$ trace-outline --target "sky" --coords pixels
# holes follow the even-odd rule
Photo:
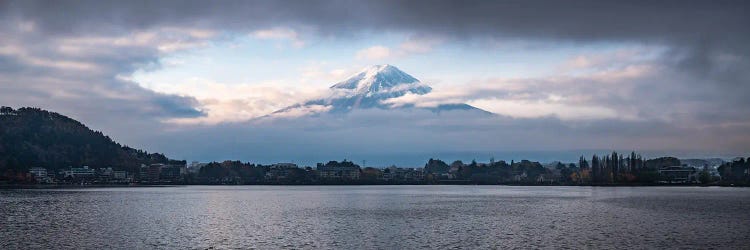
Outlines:
[[[644,152],[647,156],[714,157],[747,156],[750,145],[750,18],[747,1],[435,1],[0,1],[0,105],[15,107],[38,107],[65,114],[128,145],[180,159],[204,161],[235,159],[260,163],[289,162],[311,165],[320,161],[347,159],[383,167],[392,164],[420,166],[430,157],[484,161],[495,159],[574,160],[580,155],[615,150]],[[417,110],[357,110],[345,116],[320,116],[257,122],[258,118],[288,106],[325,95],[329,87],[370,65],[391,64],[434,88],[430,94],[401,96],[390,102],[425,106],[447,103],[466,103],[497,114],[491,117],[474,117],[459,113],[439,114]]]

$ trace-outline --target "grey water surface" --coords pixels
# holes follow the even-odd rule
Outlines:
[[[113,248],[122,249],[277,249],[281,248],[366,249],[437,249],[454,248],[477,249],[497,248],[612,249],[714,248],[719,249],[750,249],[750,189],[722,187],[526,187],[504,186],[185,186],[177,187],[98,188],[30,190],[0,190],[0,249],[58,249],[62,248],[91,249]]]

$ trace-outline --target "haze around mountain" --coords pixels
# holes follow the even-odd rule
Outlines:
[[[432,88],[394,66],[386,64],[369,66],[354,74],[347,79],[332,85],[324,98],[306,101],[300,104],[296,104],[274,112],[269,117],[284,117],[289,116],[312,115],[322,112],[333,113],[348,113],[356,109],[404,109],[415,108],[414,104],[402,105],[392,102],[393,99],[407,95],[424,95],[431,92]],[[449,103],[431,106],[415,107],[430,110],[437,113],[442,111],[457,110],[463,110],[471,112],[490,113],[467,104],[459,103]]]

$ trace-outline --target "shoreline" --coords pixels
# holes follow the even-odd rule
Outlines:
[[[374,184],[350,183],[328,184],[324,183],[306,184],[277,184],[259,183],[257,184],[133,184],[104,184],[86,185],[62,184],[64,185],[56,184],[51,185],[43,184],[6,184],[0,185],[0,190],[23,189],[77,189],[100,188],[131,188],[154,187],[170,187],[193,186],[510,186],[508,187],[523,186],[556,187],[750,187],[750,185],[722,184],[701,185],[699,184],[599,184],[577,185],[547,184],[548,185],[530,184],[486,184],[444,183],[430,184],[408,183],[398,184],[388,183]]]

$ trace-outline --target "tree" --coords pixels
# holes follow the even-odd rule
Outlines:
[[[424,169],[426,173],[446,173],[450,170],[450,166],[443,161],[442,161],[438,159],[434,159],[430,158],[426,164],[425,163]]]
[[[702,171],[700,174],[699,179],[700,183],[705,184],[707,184],[711,182],[711,176],[709,172],[707,171]]]
[[[583,157],[585,156],[581,156],[579,159],[579,162],[578,167],[581,169],[587,169],[589,168],[589,164],[587,160]]]

